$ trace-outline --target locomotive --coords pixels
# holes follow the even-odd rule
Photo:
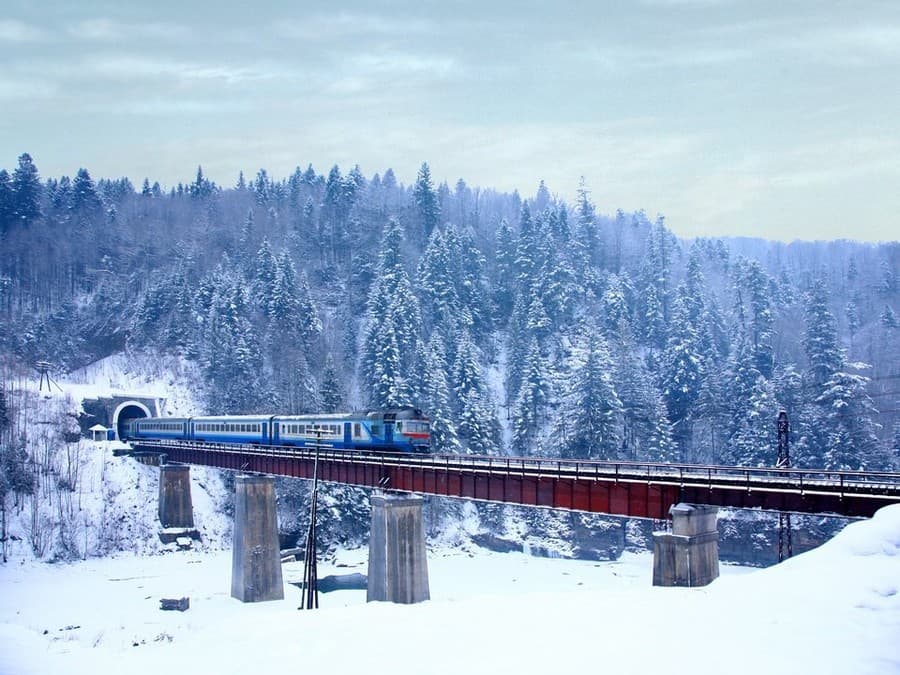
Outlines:
[[[403,407],[394,409],[348,413],[293,415],[254,415],[140,418],[130,420],[126,426],[124,440],[175,440],[214,443],[231,443],[264,446],[323,447],[331,449],[355,449],[391,452],[426,453],[430,447],[430,426],[428,418],[417,408]]]

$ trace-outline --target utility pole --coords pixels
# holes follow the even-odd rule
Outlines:
[[[791,463],[789,451],[789,441],[790,425],[786,410],[780,410],[777,419],[777,442],[778,454],[776,468],[782,468],[787,469],[791,468]],[[779,521],[778,559],[781,563],[784,559],[792,557],[792,533],[791,514],[783,512],[779,512]]]
[[[318,609],[317,563],[316,538],[316,519],[318,484],[318,462],[322,430],[319,426],[314,429],[316,436],[314,463],[313,487],[311,496],[310,521],[307,538],[304,565],[303,583],[300,609]]]

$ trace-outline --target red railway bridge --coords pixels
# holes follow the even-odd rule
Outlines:
[[[170,462],[208,466],[245,472],[311,479],[317,470],[319,480],[351,485],[467,499],[657,519],[668,519],[671,505],[681,502],[738,508],[870,518],[880,507],[900,502],[900,473],[882,472],[827,471],[812,469],[762,468],[467,455],[414,455],[376,454],[359,451],[184,442],[184,441],[133,441],[134,454],[165,454]]]

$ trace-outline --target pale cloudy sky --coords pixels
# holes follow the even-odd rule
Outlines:
[[[0,20],[0,166],[12,170],[20,153],[30,152],[43,176],[73,175],[83,165],[97,178],[127,175],[138,185],[146,176],[167,185],[192,179],[198,164],[218,183],[232,185],[240,169],[252,176],[262,166],[278,178],[310,162],[321,173],[337,162],[345,172],[358,162],[367,176],[391,166],[403,182],[412,182],[422,161],[429,161],[435,178],[533,194],[542,178],[554,192],[570,200],[583,174],[601,213],[644,208],[651,217],[662,212],[678,235],[754,235],[774,238],[900,240],[900,3],[896,0],[636,0],[632,2],[341,2],[339,8],[300,2],[133,2],[4,0]]]

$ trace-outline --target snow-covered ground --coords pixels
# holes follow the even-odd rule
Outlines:
[[[364,591],[350,590],[322,594],[320,611],[298,612],[300,563],[285,565],[285,600],[247,605],[230,598],[230,553],[193,551],[143,557],[128,554],[55,566],[32,561],[0,566],[0,673],[127,673],[133,675],[167,672],[255,673],[294,670],[339,673],[514,673],[518,675],[575,672],[649,673],[660,672],[725,673],[900,673],[900,505],[881,510],[874,519],[852,524],[823,547],[763,571],[724,566],[722,578],[702,589],[663,589],[650,586],[651,555],[631,553],[612,563],[533,558],[519,554],[497,554],[436,550],[428,554],[432,600],[418,605],[365,604]],[[320,565],[320,576],[365,572],[365,551],[348,551]],[[190,596],[191,607],[185,613],[160,611],[159,598]]]
[[[206,413],[196,404],[196,386],[201,379],[192,363],[177,357],[134,352],[126,354],[122,353],[107,357],[61,377],[58,382],[62,391],[77,401],[87,398],[107,397],[117,395],[137,395],[157,398],[164,402],[164,415],[190,415]],[[54,388],[51,393],[56,394],[58,390]]]
[[[284,601],[245,605],[230,597],[231,522],[222,512],[228,497],[218,472],[194,466],[191,472],[195,518],[202,540],[193,551],[171,551],[159,542],[156,498],[158,469],[113,456],[111,443],[61,443],[60,433],[83,397],[115,391],[152,392],[167,399],[168,412],[195,413],[189,366],[116,356],[60,381],[65,394],[16,394],[30,446],[40,451],[39,493],[10,510],[9,564],[0,564],[0,675],[39,673],[158,673],[166,671],[252,673],[299,669],[329,672],[514,673],[521,675],[556,672],[829,673],[900,673],[900,507],[885,508],[874,520],[852,524],[823,547],[767,570],[722,566],[723,577],[704,589],[661,589],[650,586],[652,560],[649,554],[626,554],[616,562],[589,562],[484,552],[459,533],[477,527],[475,509],[464,507],[456,524],[448,524],[428,555],[432,600],[412,607],[365,603],[365,590],[344,590],[321,595],[320,611],[299,612],[301,564],[286,564]],[[366,573],[366,550],[352,550],[319,563],[320,576]],[[185,613],[160,611],[159,599],[189,597],[192,606]]]

